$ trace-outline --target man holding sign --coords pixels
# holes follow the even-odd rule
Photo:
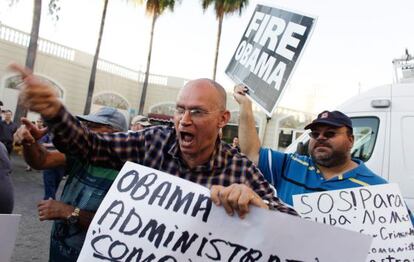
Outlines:
[[[188,82],[181,90],[178,96],[174,118],[174,128],[163,126],[157,126],[145,129],[141,132],[106,134],[99,135],[90,131],[82,126],[77,119],[67,111],[50,86],[42,82],[29,71],[14,64],[13,68],[22,75],[25,86],[21,92],[22,101],[30,110],[40,113],[55,136],[54,142],[60,151],[76,154],[95,165],[116,169],[120,169],[126,161],[133,161],[183,178],[210,188],[212,199],[217,205],[223,205],[228,214],[233,215],[235,211],[243,218],[249,210],[249,204],[264,208],[274,209],[296,215],[294,210],[285,206],[274,196],[272,190],[259,171],[250,160],[233,150],[219,139],[219,130],[226,125],[230,118],[230,113],[226,108],[226,93],[222,86],[212,80],[206,79],[200,79]],[[143,187],[150,186],[144,183]]]
[[[239,136],[241,152],[245,153],[252,161],[256,163],[268,181],[275,186],[278,196],[289,205],[293,205],[292,196],[298,194],[317,192],[372,185],[384,184],[388,182],[369,170],[361,160],[351,158],[351,151],[354,141],[351,119],[340,111],[324,111],[304,129],[310,129],[309,153],[310,157],[294,154],[288,154],[261,147],[259,138],[256,132],[251,102],[246,95],[247,89],[241,85],[235,87],[234,97],[240,105],[240,115]],[[410,220],[414,223],[413,215]]]

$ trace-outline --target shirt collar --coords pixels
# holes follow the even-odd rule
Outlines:
[[[358,175],[360,176],[371,177],[375,176],[375,174],[367,167],[363,161],[355,158],[351,159],[359,165],[357,167],[344,173],[343,176],[345,178],[354,177]]]
[[[349,178],[353,178],[357,176],[371,177],[376,176],[365,164],[363,161],[352,157],[352,161],[357,162],[358,166],[350,170],[335,178],[336,179],[341,180]],[[323,176],[320,171],[317,167],[315,163],[313,161],[311,157],[309,157],[311,165],[309,166],[313,166],[315,168],[315,172],[321,176],[322,178]]]

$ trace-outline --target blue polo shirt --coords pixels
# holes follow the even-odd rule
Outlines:
[[[341,175],[329,179],[325,179],[310,157],[294,154],[288,154],[261,147],[258,167],[268,182],[274,186],[277,192],[277,196],[286,203],[293,206],[293,201],[292,196],[298,194],[318,192],[330,190],[336,190],[340,189],[383,184],[389,183],[385,179],[375,174],[367,168],[363,161],[356,159],[351,159],[359,165],[357,167]],[[412,223],[414,226],[414,217],[410,210],[407,211],[410,213]]]
[[[259,168],[267,180],[276,188],[278,197],[282,199],[285,203],[292,205],[292,195],[340,189],[382,184],[387,184],[386,180],[375,174],[370,170],[366,166],[361,160],[353,159],[359,166],[339,176],[329,179],[325,179],[310,157],[294,154],[287,154],[264,148],[260,149]]]

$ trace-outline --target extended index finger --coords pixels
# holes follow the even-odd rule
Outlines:
[[[16,63],[13,63],[8,66],[10,70],[17,72],[23,77],[21,78],[25,78],[33,73],[32,72],[30,69],[29,69]]]
[[[31,122],[31,121],[24,117],[21,118],[21,123],[25,125],[28,130],[29,128],[29,130],[34,127],[36,126]]]

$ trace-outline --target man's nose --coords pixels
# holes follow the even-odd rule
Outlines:
[[[320,133],[319,133],[318,137],[314,138],[317,140],[325,140],[328,138],[326,137],[325,136],[323,132],[322,132]]]
[[[180,120],[180,124],[184,125],[188,125],[191,124],[192,121],[190,112],[189,110],[185,110],[185,111],[182,115]]]

